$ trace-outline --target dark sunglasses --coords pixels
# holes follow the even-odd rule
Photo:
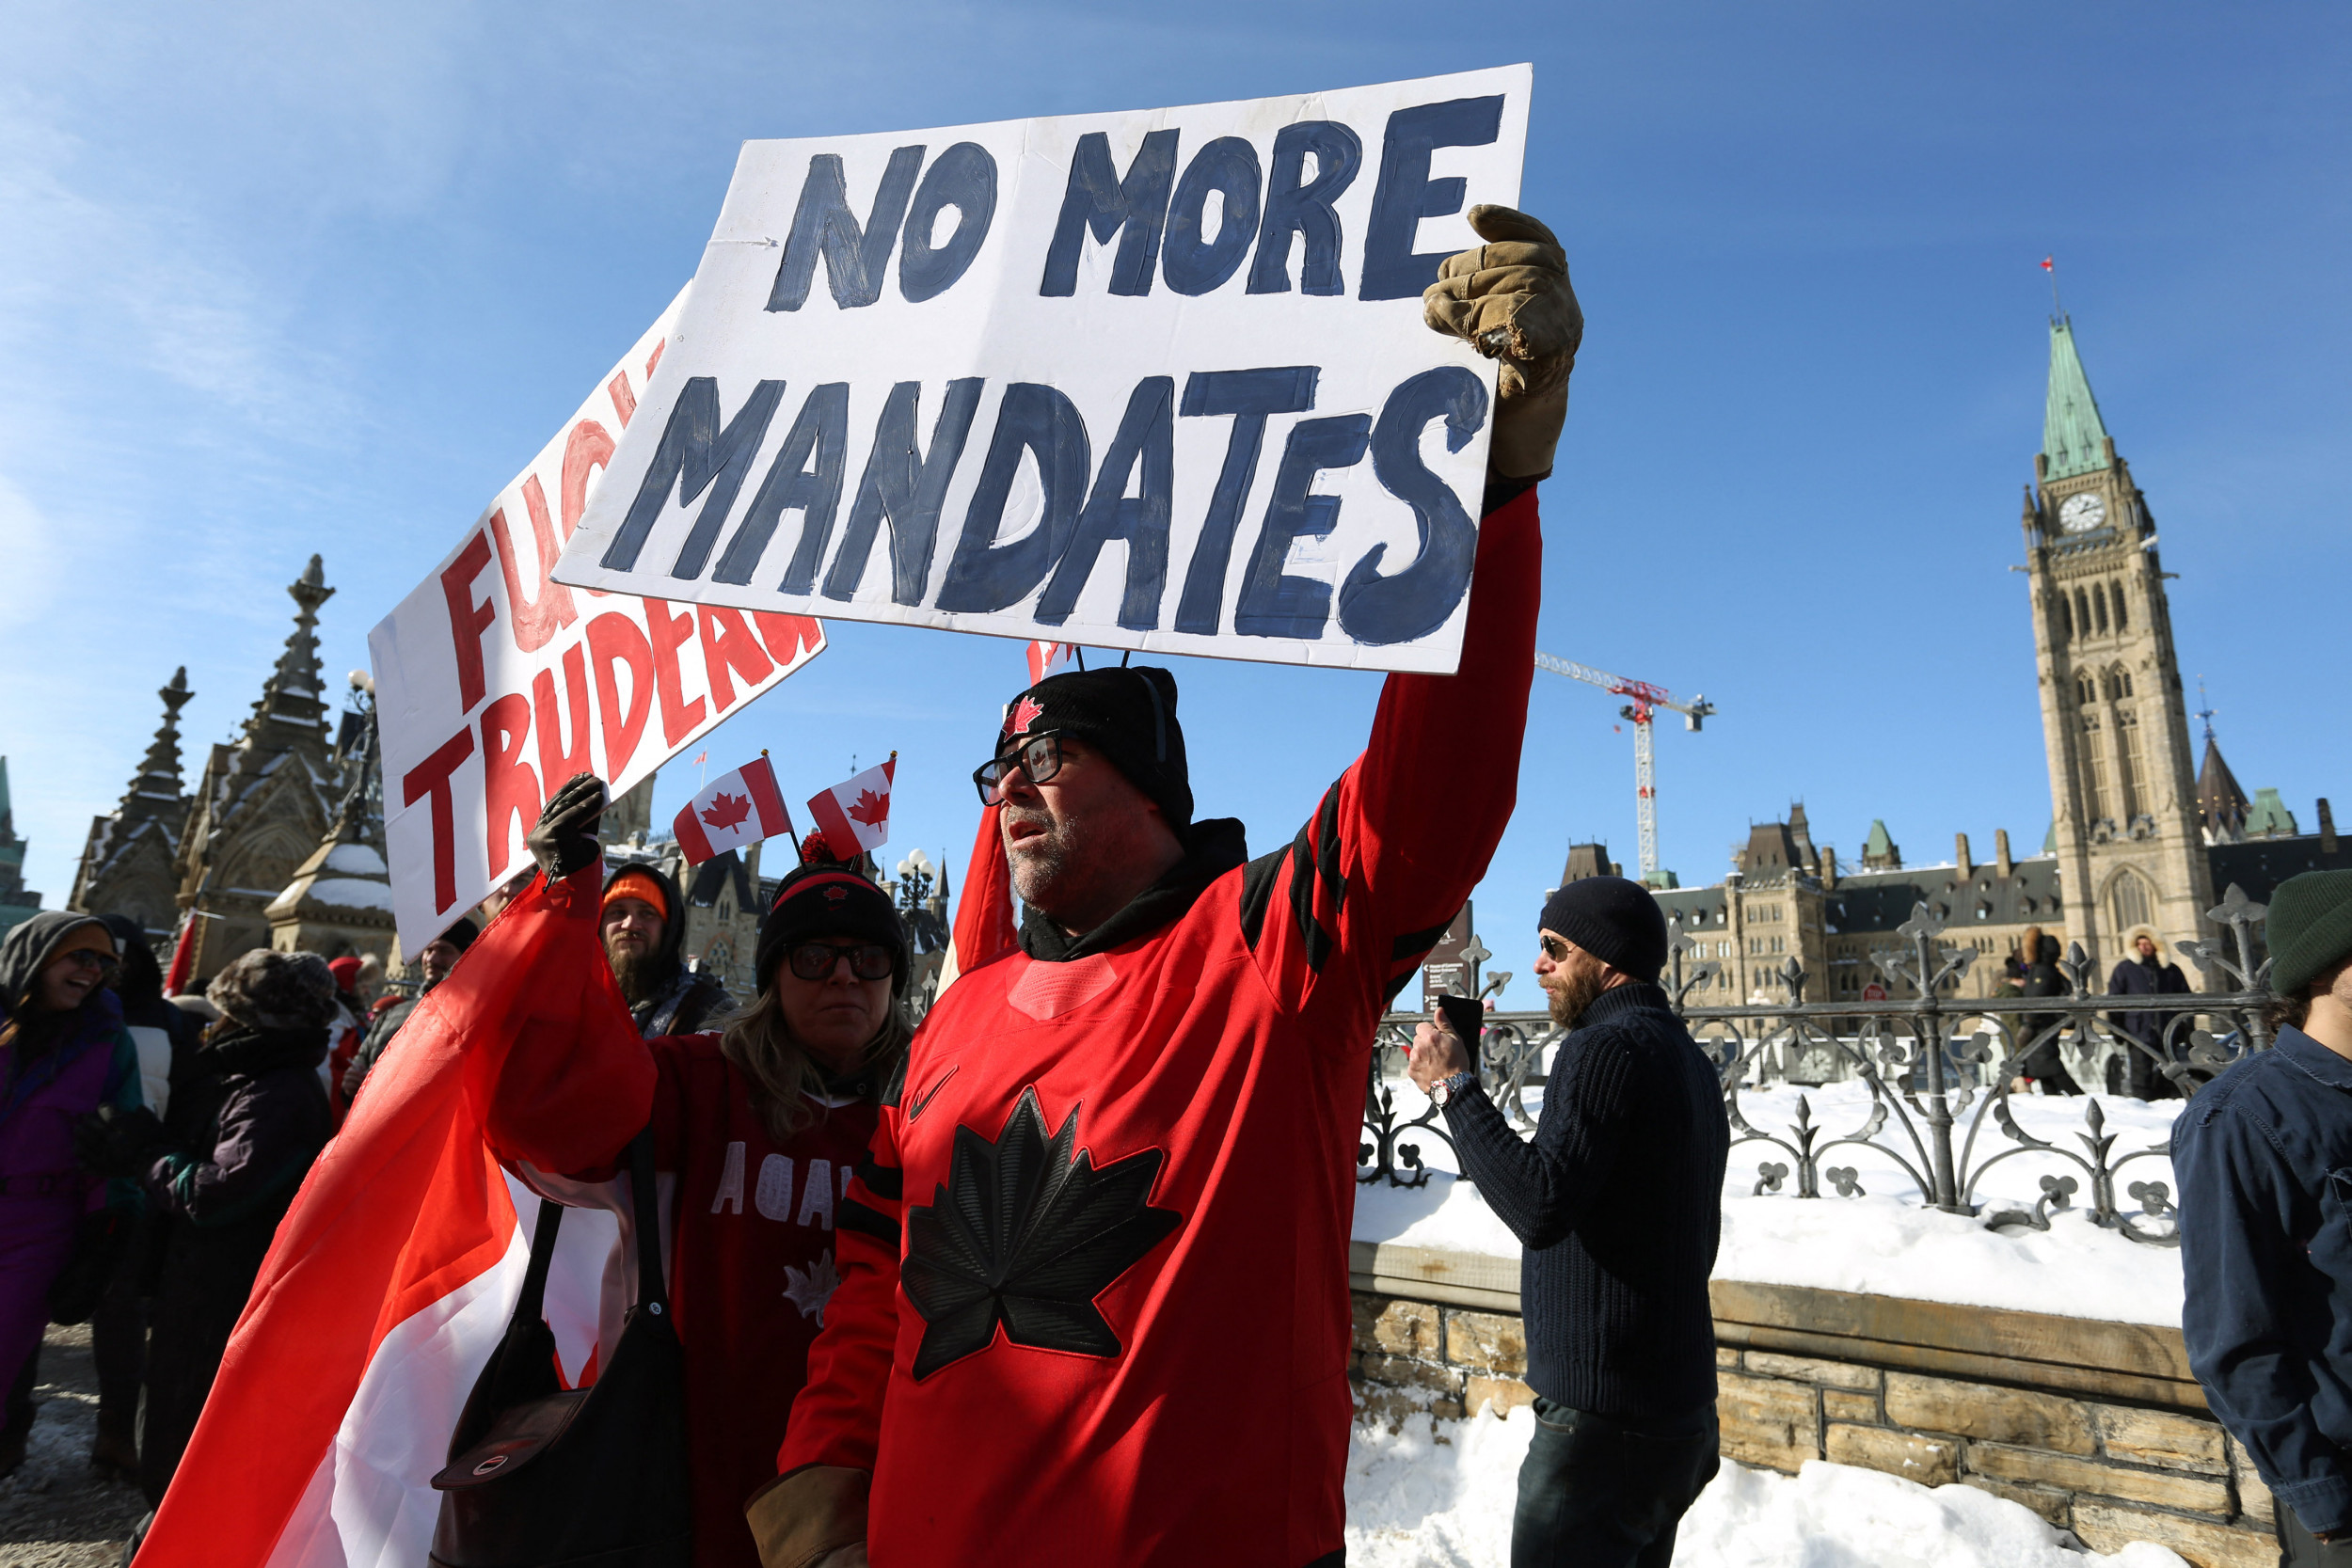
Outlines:
[[[1544,955],[1555,963],[1566,962],[1572,950],[1567,942],[1561,939],[1550,935],[1544,935],[1539,938],[1539,945]]]
[[[897,958],[889,947],[871,943],[844,947],[813,941],[789,947],[785,958],[791,974],[803,980],[814,981],[829,978],[838,963],[846,958],[855,978],[870,981],[891,976]]]
[[[974,771],[973,777],[983,805],[996,805],[1003,800],[1002,782],[1005,775],[1018,768],[1033,784],[1047,783],[1058,773],[1064,761],[1057,732],[1046,732],[1025,738],[1017,748],[1004,752]]]
[[[109,983],[119,970],[119,960],[93,949],[84,948],[74,950],[60,956],[59,961],[96,971],[101,984]]]

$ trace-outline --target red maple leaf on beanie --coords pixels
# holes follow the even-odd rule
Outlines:
[[[710,806],[700,814],[704,821],[714,829],[730,829],[745,821],[750,815],[752,804],[748,797],[731,795],[723,791],[715,797]]]
[[[869,788],[861,791],[858,799],[847,808],[845,815],[852,820],[872,827],[878,827],[886,822],[888,814],[887,797],[879,796]]]
[[[1008,718],[1005,734],[1011,735],[1025,733],[1031,724],[1043,715],[1042,706],[1025,693]]]

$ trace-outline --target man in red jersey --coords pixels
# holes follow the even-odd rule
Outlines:
[[[1470,222],[1491,244],[1450,260],[1424,301],[1429,323],[1505,359],[1462,657],[1455,676],[1391,675],[1367,746],[1288,847],[1246,863],[1240,823],[1194,820],[1173,676],[1142,667],[1064,673],[1038,683],[1010,705],[996,756],[976,774],[1028,912],[1019,952],[962,974],[928,1017],[838,1214],[841,1281],[769,1486],[747,1511],[767,1567],[992,1563],[1296,1568],[1341,1560],[1349,1418],[1347,1252],[1363,1088],[1375,1022],[1481,877],[1512,810],[1532,662],[1541,561],[1533,484],[1549,471],[1581,323],[1559,245],[1544,226],[1509,209],[1474,208]]]

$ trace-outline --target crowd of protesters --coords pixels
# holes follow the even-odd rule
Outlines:
[[[224,966],[199,995],[167,996],[148,935],[130,920],[43,912],[0,939],[0,1371],[9,1375],[0,1475],[23,1463],[43,1327],[89,1321],[102,1390],[92,1461],[162,1501],[278,1229],[313,1163],[369,1094],[422,1006],[518,898],[538,914],[530,942],[595,943],[612,975],[580,1028],[627,1046],[583,1085],[580,1037],[527,1034],[503,1053],[485,1118],[492,1153],[549,1205],[633,1212],[628,1173],[659,1173],[660,1287],[684,1350],[684,1427],[696,1564],[861,1568],[868,1555],[946,1561],[984,1534],[1055,1543],[1048,1559],[1219,1558],[1294,1568],[1339,1563],[1348,1420],[1347,1227],[1364,1060],[1375,1023],[1477,881],[1512,810],[1541,571],[1534,485],[1549,472],[1581,323],[1555,238],[1523,214],[1477,209],[1484,246],[1451,261],[1427,300],[1430,325],[1487,348],[1510,327],[1460,674],[1391,676],[1370,740],[1291,845],[1249,860],[1239,822],[1196,818],[1172,674],[1149,667],[1059,673],[1017,693],[979,784],[985,876],[964,893],[1003,904],[1004,927],[939,1003],[919,1036],[905,1007],[914,943],[869,863],[813,840],[767,902],[744,998],[687,959],[682,890],[657,865],[603,862],[604,784],[584,773],[554,792],[528,840],[534,864],[423,945],[400,987],[376,959],[255,949]],[[1470,1177],[1520,1239],[1537,1435],[1520,1477],[1515,1563],[1661,1564],[1718,1458],[1709,1277],[1728,1134],[1714,1075],[1657,985],[1667,931],[1646,889],[1597,878],[1557,892],[1541,915],[1538,973],[1565,1037],[1534,1142],[1522,1144],[1478,1086],[1474,1043],[1434,1022],[1415,1041],[1410,1072],[1441,1104]],[[2055,1014],[2025,1014],[2018,1086],[2074,1094]],[[2028,999],[2069,994],[2057,938],[2035,927],[2010,960],[2002,989]],[[2111,992],[2152,999],[2188,990],[2149,931],[2110,978]],[[2116,1028],[2155,1050],[2173,1016],[2153,1006],[2117,1015]],[[2124,1069],[2128,1093],[2178,1093],[2148,1059]],[[1233,1384],[1254,1389],[1258,1419],[1233,1420]]]

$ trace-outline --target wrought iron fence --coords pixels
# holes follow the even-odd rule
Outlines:
[[[1719,1072],[1735,1147],[1767,1145],[1754,1191],[1820,1198],[1824,1181],[1841,1196],[1862,1193],[1857,1166],[1823,1163],[1836,1148],[1867,1148],[1892,1162],[1915,1187],[1924,1206],[2046,1230],[2051,1213],[2085,1200],[2093,1222],[2141,1243],[2173,1245],[2171,1184],[2132,1165],[2169,1156],[2169,1141],[2119,1153],[2097,1091],[2118,1087],[2186,1098],[2244,1053],[2266,1049],[2267,960],[2256,962],[2254,932],[2266,911],[2233,884],[2210,917],[2232,935],[2234,958],[2211,942],[2176,944],[2217,990],[2173,996],[2088,994],[2091,966],[2078,942],[2060,962],[2072,995],[1963,999],[1951,993],[1979,955],[1974,946],[1942,944],[1943,923],[1922,902],[1898,932],[1906,947],[1872,956],[1895,997],[1880,1002],[1806,1003],[1806,974],[1792,957],[1779,972],[1788,1003],[1694,1008],[1687,999],[1721,970],[1716,962],[1687,962],[1696,943],[1677,934],[1661,985]],[[1395,1085],[1419,1016],[1392,1016],[1380,1025],[1370,1074],[1358,1180],[1415,1188],[1428,1180],[1422,1139],[1452,1143],[1435,1105],[1400,1106]],[[1563,1032],[1543,1013],[1489,1014],[1477,1053],[1481,1082],[1520,1132],[1534,1131],[1524,1097]],[[2029,1058],[2046,1074],[2046,1047],[2088,1090],[2078,1151],[2026,1131],[2011,1110]],[[1771,1086],[1854,1081],[1865,1085],[1869,1104],[1859,1124],[1837,1133],[1815,1122],[1809,1096],[1799,1096],[1795,1122],[1777,1133],[1753,1124],[1740,1096]],[[2036,1155],[2057,1162],[2031,1208],[1987,1212],[1977,1193],[1987,1172],[2014,1158]]]

